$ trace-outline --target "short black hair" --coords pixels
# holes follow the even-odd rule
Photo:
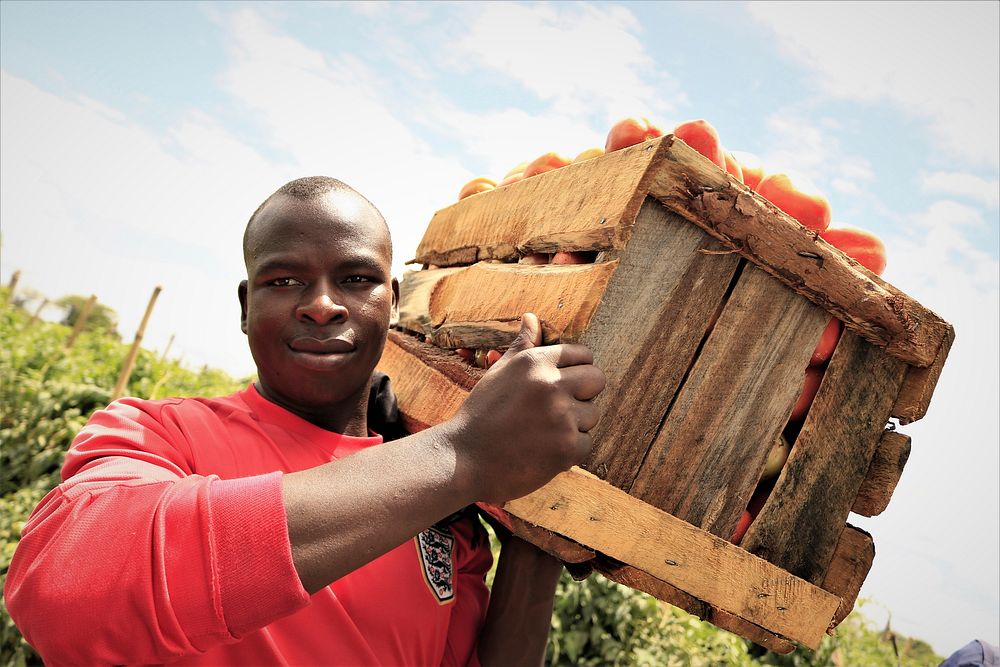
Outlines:
[[[243,238],[243,250],[245,262],[247,258],[249,236],[252,225],[260,213],[273,198],[280,196],[286,196],[302,200],[306,200],[322,196],[335,191],[350,193],[362,199],[370,205],[373,210],[377,212],[384,222],[384,218],[372,202],[350,186],[336,178],[325,176],[309,176],[296,179],[284,184],[262,202],[253,213],[247,223]]]

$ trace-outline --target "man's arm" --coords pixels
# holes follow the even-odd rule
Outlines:
[[[597,422],[598,412],[590,400],[604,388],[604,374],[592,365],[592,355],[583,345],[538,346],[542,337],[537,317],[526,313],[518,337],[507,352],[481,380],[452,420],[414,435],[309,470],[288,474],[283,477],[283,491],[294,564],[306,590],[312,593],[388,551],[440,519],[478,500],[501,503],[527,494],[586,457],[592,444],[588,432]]]

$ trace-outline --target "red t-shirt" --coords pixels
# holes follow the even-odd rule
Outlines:
[[[309,664],[314,665],[475,665],[475,647],[489,596],[483,579],[492,559],[480,526],[468,518],[430,529],[309,597],[293,566],[281,489],[281,474],[310,468],[380,443],[382,437],[354,438],[323,430],[263,398],[253,387],[221,399],[121,400],[96,413],[74,441],[63,468],[63,483],[44,498],[25,526],[5,582],[6,605],[21,631],[48,664],[118,664],[165,663],[211,665]]]

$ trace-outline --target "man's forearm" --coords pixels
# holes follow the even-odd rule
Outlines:
[[[406,438],[363,450],[349,457],[308,470],[284,475],[283,491],[294,564],[305,589],[312,593],[392,549],[439,520],[474,501],[474,483],[455,451],[445,425]]]
[[[512,665],[541,665],[544,659],[547,640],[549,635],[555,590],[562,570],[562,564],[555,558],[519,538],[510,537],[502,549],[485,623],[479,640],[478,657],[484,667]]]

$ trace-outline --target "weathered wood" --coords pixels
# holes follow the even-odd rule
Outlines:
[[[752,641],[775,653],[786,654],[793,652],[796,646],[786,639],[766,630],[751,622],[722,610],[718,609],[643,571],[629,565],[610,559],[598,557],[594,564],[594,569],[609,579],[634,589],[642,591],[711,623],[719,628],[732,632]]]
[[[741,542],[744,548],[795,575],[814,583],[821,582],[833,556],[837,541],[866,474],[903,378],[906,365],[846,330],[826,370],[825,376],[773,491]]]
[[[569,538],[587,547],[638,568],[717,608],[743,618],[751,618],[763,628],[813,648],[817,647],[840,603],[837,597],[727,542],[643,502],[579,468],[574,468],[557,476],[545,486],[529,495],[506,503],[504,508],[520,518]]]
[[[668,148],[662,161],[657,162],[650,184],[649,194],[773,275],[791,288],[843,321],[847,327],[874,344],[885,348],[892,355],[915,366],[928,366],[934,361],[943,342],[948,335],[949,325],[938,316],[878,277],[724,172],[681,141],[669,136],[661,140]]]
[[[821,584],[822,588],[838,596],[842,600],[834,616],[832,625],[839,625],[853,609],[864,581],[872,565],[875,554],[874,544],[871,535],[865,531],[848,524],[840,534],[830,566]]]
[[[804,369],[820,335],[829,320],[828,315],[753,265],[747,265],[679,393],[630,490],[632,495],[719,536],[730,537],[755,488],[772,445],[783,429],[801,388]]]
[[[480,263],[446,276],[437,283],[431,292],[428,306],[431,326],[435,328],[448,324],[479,325],[492,322],[511,323],[518,321],[525,311],[535,312],[541,322],[544,343],[576,338],[587,325],[619,262],[613,261],[608,263],[555,266],[534,266],[523,264],[502,264]]]
[[[632,223],[644,198],[647,171],[656,156],[659,144],[649,143],[610,153],[600,159],[576,163],[473,197],[467,198],[437,212],[431,221],[417,249],[415,262],[445,266],[464,264],[492,258],[510,261],[524,254],[562,250],[603,250],[623,247]]]
[[[580,564],[589,562],[595,558],[595,552],[585,547],[543,528],[534,525],[516,516],[510,514],[500,507],[490,503],[478,502],[477,506],[514,535],[531,543],[567,564]]]
[[[932,364],[924,368],[912,366],[908,368],[903,384],[892,410],[892,416],[898,418],[901,424],[907,424],[924,417],[928,409],[930,401],[955,337],[955,330],[948,324],[946,335]]]
[[[876,516],[884,511],[900,478],[911,449],[911,439],[902,433],[887,430],[883,434],[876,448],[867,473],[860,487],[851,512],[867,517]]]
[[[432,330],[430,323],[429,306],[432,291],[439,281],[462,268],[447,268],[434,270],[406,271],[400,285],[399,314],[398,327],[421,334],[429,334]]]
[[[612,484],[626,489],[633,480],[676,391],[686,373],[736,270],[738,258],[731,254],[714,254],[720,248],[714,240],[649,198],[638,214],[630,243],[620,254],[619,264],[581,341],[593,351],[595,362],[607,375],[607,388],[595,401],[604,416],[592,432],[594,448],[585,468]]]

